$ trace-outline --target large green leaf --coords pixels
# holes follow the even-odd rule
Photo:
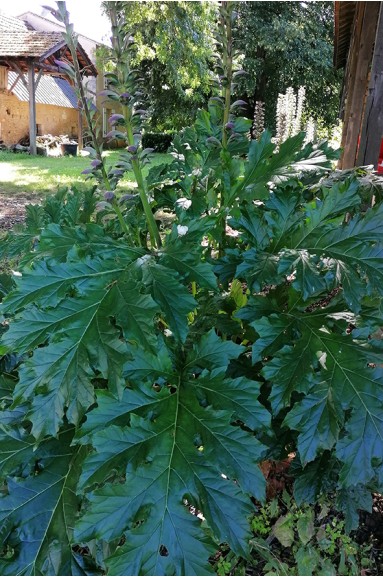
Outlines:
[[[257,430],[270,427],[270,413],[259,403],[258,399],[261,384],[243,377],[232,379],[225,378],[225,373],[218,369],[211,372],[205,372],[200,376],[198,380],[191,380],[190,385],[196,387],[198,396],[202,405],[210,405],[234,411],[234,416],[242,421],[252,429]]]
[[[276,284],[280,283],[283,279],[282,275],[278,272],[278,264],[279,260],[278,256],[271,253],[258,251],[255,249],[251,249],[243,253],[243,260],[236,270],[236,276],[241,279],[245,279],[250,289],[257,291],[263,290],[266,285],[271,283]]]
[[[3,426],[0,426],[0,478],[4,479],[8,475],[13,474],[19,467],[24,465],[29,462],[32,456],[35,442],[34,438],[23,431],[22,428],[12,428]]]
[[[145,295],[140,292],[141,288],[139,284],[128,278],[124,278],[113,284],[109,293],[107,305],[114,314],[117,322],[122,329],[126,340],[142,345],[146,345],[149,349],[154,347],[156,339],[154,329],[153,318],[159,311],[159,306],[154,301],[150,295]]]
[[[243,351],[242,347],[221,340],[212,331],[195,346],[182,367],[171,366],[170,357],[163,354],[158,358],[143,351],[126,365],[126,372],[132,384],[132,391],[125,391],[123,405],[119,407],[109,396],[102,395],[100,407],[91,411],[83,431],[86,440],[91,442],[95,451],[86,459],[80,482],[82,488],[106,484],[89,495],[90,505],[77,525],[76,540],[83,543],[97,536],[112,541],[124,535],[124,543],[107,562],[109,573],[130,574],[174,574],[210,572],[207,561],[214,547],[194,511],[201,511],[217,543],[227,541],[238,554],[246,556],[248,551],[249,528],[247,519],[253,511],[249,495],[264,499],[265,481],[257,464],[265,454],[265,448],[252,434],[231,422],[238,419],[257,431],[268,425],[270,416],[257,400],[259,393],[258,384],[242,378],[230,380],[224,374],[229,362]],[[106,408],[108,427],[100,429],[101,413]],[[196,374],[194,369],[206,366],[211,370]],[[227,510],[225,497],[231,501]],[[111,486],[107,480],[115,480]]]
[[[52,341],[45,347],[36,349],[33,356],[26,360],[20,369],[19,381],[15,388],[14,397],[15,402],[27,401],[34,396],[29,417],[33,423],[33,434],[38,438],[48,433],[55,435],[62,423],[64,412],[71,423],[78,424],[85,411],[95,402],[92,381],[97,371],[109,382],[109,386],[116,394],[120,394],[125,384],[122,373],[127,351],[126,345],[120,338],[119,330],[112,324],[111,294],[115,289],[113,284],[108,290],[90,293],[88,297],[77,299],[69,299],[62,303],[59,309],[43,312],[33,310],[13,325],[6,338],[8,347],[12,345],[17,350],[20,342],[20,350],[25,351],[56,333]],[[26,335],[26,328],[31,317],[38,318],[37,325],[29,336]],[[122,307],[121,302],[114,302],[115,307]],[[150,310],[146,313],[149,319],[153,314]],[[139,296],[136,305],[139,305]]]
[[[271,392],[269,398],[274,413],[277,414],[284,408],[290,404],[291,396],[295,390],[306,394],[309,391],[311,384],[314,356],[311,354],[309,341],[300,340],[295,346],[285,345],[269,362],[265,364],[262,370],[262,374],[271,384]]]
[[[37,248],[37,254],[43,256],[47,255],[56,259],[66,258],[68,254],[75,252],[81,258],[86,257],[84,256],[109,258],[111,257],[126,260],[128,256],[132,261],[144,255],[144,249],[129,246],[122,240],[115,240],[106,234],[103,228],[98,225],[91,223],[84,226],[70,227],[51,223],[41,233],[40,242]]]
[[[358,528],[360,517],[360,510],[364,510],[372,513],[373,499],[371,491],[363,485],[357,485],[357,486],[341,489],[337,496],[336,503],[337,508],[344,512],[345,518],[345,531],[349,532]]]
[[[269,356],[279,350],[293,334],[293,331],[295,320],[293,316],[290,317],[285,315],[272,314],[267,317],[263,317],[249,324],[256,330],[259,335],[259,339],[257,339],[253,345],[252,358],[254,363],[258,361],[263,357]]]
[[[282,190],[273,192],[265,204],[267,211],[264,212],[264,220],[266,220],[270,227],[269,236],[274,254],[282,247],[286,245],[286,241],[292,237],[293,233],[302,222],[302,210],[299,210],[299,198],[298,193],[291,192],[282,188]]]
[[[44,307],[56,306],[74,285],[79,293],[84,293],[92,289],[95,283],[99,286],[100,280],[105,287],[123,272],[125,268],[123,264],[117,263],[113,260],[107,262],[100,259],[83,261],[75,262],[69,264],[50,262],[42,262],[35,265],[33,269],[25,270],[21,278],[16,278],[18,288],[7,296],[1,308],[3,312],[15,312],[29,304],[36,303]]]
[[[292,285],[296,290],[301,292],[304,301],[313,296],[323,292],[327,287],[326,278],[321,274],[320,263],[313,259],[309,252],[304,250],[294,251],[284,251],[279,263],[278,268],[278,273],[287,275],[292,274]]]
[[[180,282],[178,274],[173,270],[161,265],[150,265],[147,269],[147,275],[146,282],[151,285],[151,293],[154,300],[158,303],[165,315],[166,320],[175,337],[181,341],[185,341],[188,331],[188,323],[187,314],[194,310],[197,304],[194,298],[185,286]]]
[[[300,237],[297,246],[302,248],[307,253],[321,259],[321,266],[333,270],[333,275],[337,282],[342,284],[348,306],[355,312],[359,312],[361,307],[360,302],[365,294],[371,287],[382,295],[383,279],[383,247],[381,241],[381,230],[382,208],[379,204],[377,207],[369,210],[365,217],[357,216],[341,227],[329,226],[328,222],[318,221],[317,226],[310,224]]]
[[[86,416],[86,420],[77,431],[74,439],[82,444],[88,444],[95,432],[106,429],[109,425],[117,425],[124,426],[129,424],[130,420],[130,414],[135,411],[145,412],[147,413],[154,409],[158,403],[158,397],[154,392],[146,392],[147,402],[146,406],[142,402],[142,395],[140,390],[125,389],[120,399],[107,390],[96,390],[96,395],[97,407],[92,409]]]
[[[326,387],[320,390],[319,386],[315,386],[315,390],[305,397],[301,402],[297,403],[284,420],[284,424],[288,425],[292,429],[300,431],[298,438],[298,448],[300,457],[302,464],[312,461],[316,458],[319,452],[327,449],[331,450],[337,442],[341,425],[343,421],[343,415],[339,415],[340,413],[338,407],[338,414],[332,400],[332,390]]]
[[[189,353],[186,364],[186,367],[195,367],[211,369],[218,368],[226,368],[230,360],[236,358],[244,351],[244,347],[236,344],[229,340],[227,341],[222,341],[212,328],[207,334],[203,336],[199,342],[193,346],[193,350]]]
[[[322,199],[317,198],[311,203],[306,205],[306,216],[304,224],[304,229],[300,231],[300,236],[296,235],[291,239],[285,238],[288,247],[295,247],[294,243],[299,239],[299,247],[304,248],[308,238],[313,236],[318,233],[321,234],[327,229],[329,230],[334,229],[334,224],[331,220],[339,216],[344,219],[345,213],[361,203],[358,184],[356,180],[349,180],[344,183],[339,183],[330,190],[324,190]],[[336,222],[340,225],[341,221]]]
[[[301,148],[304,138],[304,133],[301,133],[289,139],[282,143],[277,153],[273,153],[275,147],[271,142],[271,135],[265,130],[259,141],[253,140],[249,148],[249,155],[243,178],[234,189],[231,198],[234,199],[238,197],[248,200],[250,199],[265,198],[267,194],[266,184],[280,175],[286,174],[286,170],[293,161],[296,154]]]
[[[295,333],[301,336],[296,345],[282,347],[264,367],[262,372],[271,386],[270,400],[275,413],[290,403],[293,391],[306,394],[301,402],[297,402],[285,420],[286,425],[301,432],[298,438],[298,447],[302,464],[314,460],[318,453],[336,446],[336,455],[344,463],[340,476],[343,485],[348,486],[369,482],[375,477],[375,468],[381,466],[379,457],[383,451],[383,369],[372,366],[381,359],[381,351],[354,341],[350,335],[342,335],[325,326],[326,313],[298,314],[295,319]],[[262,334],[262,338],[267,346],[266,336],[273,340],[277,334],[280,343],[280,333],[273,333],[271,324],[253,322]],[[346,433],[339,435],[342,426]],[[347,421],[351,409],[353,415]]]
[[[249,205],[241,208],[241,214],[239,218],[230,220],[230,225],[235,229],[240,229],[244,230],[247,238],[251,239],[252,243],[258,248],[262,250],[268,245],[270,239],[267,224],[257,208],[253,205]]]
[[[0,532],[4,538],[0,560],[0,570],[3,575],[84,575],[71,549],[72,531],[78,509],[78,501],[75,491],[84,450],[72,450],[68,446],[71,436],[64,433],[55,443],[51,443],[50,453],[40,459],[40,470],[25,478],[7,478],[7,494],[0,499]]]
[[[213,271],[212,265],[201,260],[201,251],[194,245],[190,243],[183,243],[181,239],[170,244],[165,247],[163,254],[160,261],[171,270],[172,269],[185,276],[186,280],[190,282],[194,281],[203,287],[207,287],[215,290],[217,287],[217,281]]]
[[[44,348],[37,349],[32,358],[28,359],[20,369],[19,380],[14,392],[14,403],[32,400],[28,418],[33,422],[32,434],[39,439],[47,434],[55,435],[63,423],[65,414],[70,422],[78,424],[84,413],[94,402],[94,392],[91,380],[94,374],[89,365],[88,359],[83,349],[78,347],[69,340],[64,340],[59,343],[54,343]]]
[[[122,374],[128,351],[116,323],[120,325],[126,339],[154,348],[153,316],[160,309],[149,295],[139,293],[141,286],[123,274],[120,279],[104,288],[104,278],[94,279],[92,289],[86,296],[63,300],[57,308],[43,311],[35,307],[26,311],[13,322],[3,341],[7,349],[23,353],[50,340],[46,347],[36,349],[34,355],[21,366],[19,382],[15,389],[14,397],[16,402],[28,400],[34,395],[29,417],[33,423],[33,435],[40,437],[47,433],[54,435],[63,422],[64,410],[70,422],[78,424],[83,414],[94,402],[92,379],[97,373],[107,380],[110,389],[119,395],[126,384]]]

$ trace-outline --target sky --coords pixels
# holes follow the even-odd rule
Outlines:
[[[101,14],[100,1],[96,0],[67,0],[66,5],[70,15],[70,20],[74,25],[75,31],[95,40],[100,41],[110,36],[110,29],[108,19]],[[16,16],[24,12],[30,11],[48,18],[53,18],[41,6],[46,5],[57,8],[56,2],[52,0],[12,0],[12,2],[1,3],[0,6],[1,11]]]

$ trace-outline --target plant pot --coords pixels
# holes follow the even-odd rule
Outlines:
[[[61,149],[63,157],[64,156],[69,156],[69,155],[73,156],[77,156],[77,149],[78,145],[77,144],[73,144],[65,143],[63,144],[61,144]]]

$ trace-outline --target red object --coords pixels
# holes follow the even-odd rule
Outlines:
[[[381,143],[379,156],[377,168],[377,173],[379,174],[383,174],[383,138],[381,142]]]

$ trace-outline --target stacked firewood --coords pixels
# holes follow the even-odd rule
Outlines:
[[[37,154],[45,156],[62,156],[61,144],[78,144],[75,140],[71,139],[68,135],[55,135],[48,134],[44,135],[40,135],[36,137]],[[16,143],[6,148],[12,152],[28,152],[29,150],[30,142],[29,135],[25,135]]]

